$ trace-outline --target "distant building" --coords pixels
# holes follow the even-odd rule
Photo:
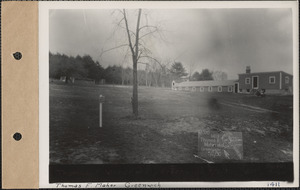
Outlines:
[[[72,83],[75,84],[73,83],[80,84],[95,84],[95,80],[93,79],[76,77],[69,77],[68,80],[68,82]],[[66,76],[61,76],[60,79],[61,80],[59,81],[66,82],[67,78]]]
[[[66,80],[66,76],[62,76],[60,77],[60,81],[61,81],[65,82]]]
[[[105,79],[100,79],[99,82],[99,84],[103,84],[102,85],[106,84],[106,83]]]
[[[250,66],[247,66],[246,73],[238,74],[238,80],[210,81],[186,81],[182,82],[174,81],[172,83],[172,90],[196,91],[203,92],[223,92],[244,93],[250,93],[257,90],[262,91],[266,94],[293,94],[293,77],[292,75],[282,71],[268,72],[261,72],[251,73],[251,69]]]
[[[257,90],[261,90],[265,91],[266,94],[292,94],[293,92],[293,75],[287,73],[282,71],[266,72],[259,72],[251,73],[250,67],[247,67],[246,71],[247,72],[242,74],[238,74],[239,78],[237,82],[235,84],[235,90],[241,93],[250,93],[252,89]]]
[[[227,80],[223,81],[189,81],[178,83],[177,84],[174,80],[172,83],[172,89],[175,90],[195,91],[204,92],[233,92],[233,88],[235,83],[237,80]]]
[[[65,76],[61,76],[60,79],[60,81],[65,82],[66,82],[67,77]],[[69,82],[74,83],[75,83],[75,77],[69,77]]]

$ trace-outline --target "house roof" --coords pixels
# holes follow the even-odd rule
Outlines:
[[[174,87],[175,86],[176,87],[185,86],[183,87],[204,86],[227,86],[234,85],[235,82],[237,82],[237,80],[228,80],[220,81],[216,81],[210,80],[212,81],[188,81],[179,83],[175,83]]]
[[[269,72],[255,72],[251,73],[253,72],[249,73],[245,73],[239,74],[237,75],[245,75],[260,74],[265,74],[276,73],[280,73],[281,72],[291,76],[294,76],[290,74],[283,71],[271,71]]]

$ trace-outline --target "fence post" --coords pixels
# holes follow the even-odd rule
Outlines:
[[[105,97],[100,94],[99,99],[99,127],[102,127],[102,103],[104,103],[105,99]]]

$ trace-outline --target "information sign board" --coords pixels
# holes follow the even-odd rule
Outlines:
[[[198,153],[199,157],[205,158],[209,160],[224,160],[228,159],[233,160],[242,160],[243,158],[243,146],[242,133],[240,132],[227,132],[229,131],[224,132],[204,131],[199,131],[198,134]]]

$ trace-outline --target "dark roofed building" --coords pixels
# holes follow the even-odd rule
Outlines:
[[[259,72],[251,73],[250,67],[247,67],[246,71],[247,72],[242,74],[238,74],[239,78],[237,83],[234,85],[239,85],[235,88],[239,89],[238,92],[243,93],[249,93],[253,90],[261,90],[265,91],[266,94],[292,94],[293,90],[293,75],[287,73],[282,71],[266,72]]]

